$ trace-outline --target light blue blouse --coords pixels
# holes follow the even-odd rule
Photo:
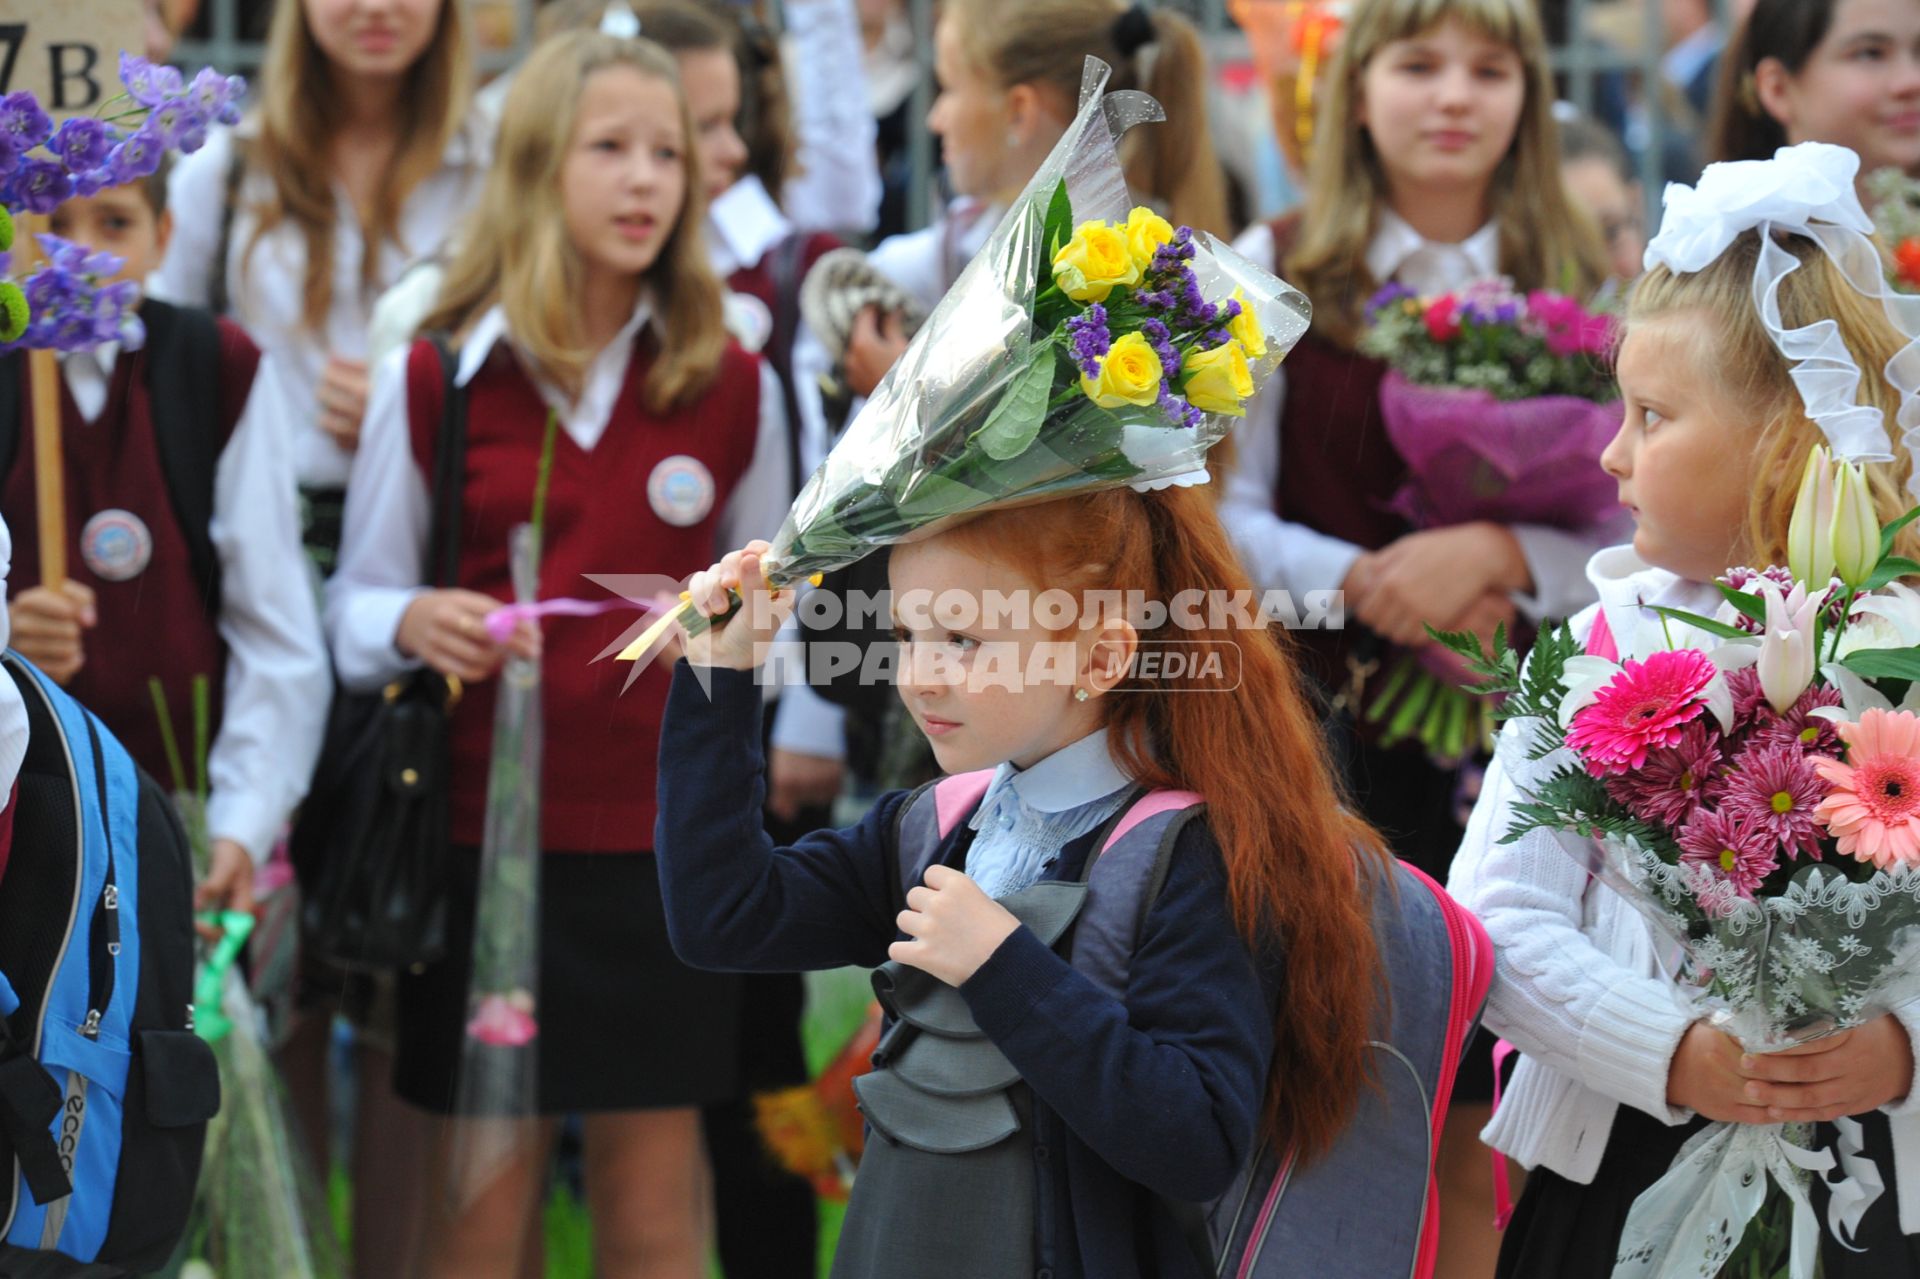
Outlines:
[[[1022,771],[1009,763],[1001,763],[969,825],[977,833],[967,855],[966,872],[990,896],[1003,898],[1037,881],[1067,843],[1094,830],[1118,811],[1133,783],[1109,754],[1107,730],[1101,728]]]

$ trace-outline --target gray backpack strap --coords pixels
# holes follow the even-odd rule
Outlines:
[[[1072,967],[1114,998],[1124,998],[1132,959],[1138,947],[1146,916],[1165,882],[1173,848],[1186,823],[1204,814],[1204,800],[1194,792],[1162,790],[1146,793],[1128,806],[1091,855],[1085,873],[1090,895],[1075,925],[1070,957]]]

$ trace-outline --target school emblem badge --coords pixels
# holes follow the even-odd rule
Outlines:
[[[676,527],[688,527],[699,523],[713,508],[716,490],[715,481],[706,466],[697,459],[687,455],[674,455],[659,462],[650,475],[647,491],[652,510],[663,522]]]
[[[140,517],[129,511],[115,508],[98,512],[85,523],[80,536],[80,549],[83,562],[100,579],[111,582],[124,582],[140,575],[150,564],[153,552],[153,537],[148,527]]]

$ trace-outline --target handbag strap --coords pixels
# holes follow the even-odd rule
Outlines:
[[[460,550],[460,525],[465,474],[467,419],[466,387],[457,383],[458,359],[445,333],[426,334],[436,350],[443,374],[442,419],[436,438],[432,493],[433,511],[430,529],[428,565],[435,586],[445,589],[457,585]]]

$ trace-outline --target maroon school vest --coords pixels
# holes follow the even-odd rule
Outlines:
[[[655,352],[650,328],[637,341],[627,376],[604,434],[591,452],[583,451],[563,428],[557,432],[548,499],[539,597],[605,597],[584,574],[647,573],[682,579],[715,561],[719,516],[752,460],[758,431],[760,381],[756,358],[729,343],[714,384],[692,403],[662,415],[647,411],[640,394]],[[653,848],[656,760],[669,674],[655,665],[623,693],[630,665],[596,658],[632,624],[635,614],[621,612],[597,618],[549,620],[544,627],[543,696],[545,751],[541,797],[543,848],[555,851],[636,852]],[[510,530],[530,517],[547,408],[516,355],[500,341],[468,386],[468,426],[458,586],[511,600],[508,548]],[[478,845],[482,839],[497,679],[467,688],[451,723],[450,835],[455,844]],[[413,454],[423,476],[430,476],[443,392],[441,365],[431,343],[418,342],[409,354],[408,395]]]
[[[1412,530],[1387,504],[1406,478],[1407,466],[1388,438],[1379,411],[1379,391],[1389,367],[1383,362],[1341,347],[1316,332],[1307,333],[1285,359],[1286,393],[1280,421],[1280,466],[1273,507],[1281,517],[1374,551]],[[1346,658],[1359,623],[1349,617],[1347,631],[1315,630],[1296,632],[1315,675],[1337,691],[1347,685]],[[1301,221],[1296,213],[1272,222],[1276,274],[1297,239]],[[1311,588],[1337,587],[1337,583],[1312,583]]]
[[[68,575],[95,591],[98,624],[83,636],[87,662],[65,687],[118,737],[135,760],[165,786],[174,785],[149,681],[156,676],[162,683],[188,784],[195,771],[192,687],[195,675],[207,676],[212,714],[207,745],[218,731],[227,651],[194,570],[187,538],[174,509],[156,438],[146,351],[120,352],[110,377],[106,407],[92,424],[84,421],[61,377]],[[12,533],[14,553],[7,588],[15,596],[41,583],[30,377],[22,360],[19,446],[0,493],[0,505]],[[223,319],[218,322],[220,440],[223,448],[245,407],[260,354],[239,327]],[[124,580],[109,580],[116,562],[134,566],[141,541],[151,545],[146,567]],[[144,538],[124,515],[132,515],[145,530]],[[132,562],[115,558],[132,549]]]

